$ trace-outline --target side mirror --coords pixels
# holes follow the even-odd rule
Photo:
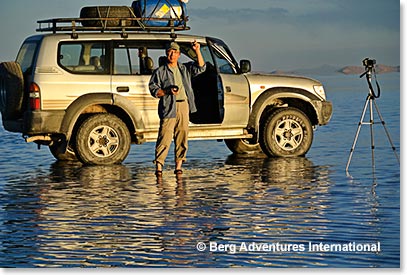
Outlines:
[[[240,68],[242,73],[247,73],[251,71],[251,62],[248,60],[241,60],[240,63]]]

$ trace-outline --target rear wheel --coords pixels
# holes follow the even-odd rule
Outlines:
[[[114,115],[110,114],[97,114],[90,117],[83,122],[79,128],[76,137],[76,153],[80,161],[86,164],[98,165],[105,164],[103,165],[117,164],[121,163],[127,156],[130,150],[131,140],[129,130],[124,122]]]
[[[287,108],[280,108],[270,114],[270,116],[264,119],[260,126],[260,130],[259,143],[264,153],[271,157],[276,156],[281,157],[304,156],[309,150],[311,146],[313,138],[313,132],[312,125],[308,117],[301,111],[295,108],[289,107]]]
[[[21,67],[17,62],[4,62],[0,64],[0,110],[4,119],[14,119],[18,118],[22,116],[23,94],[24,90],[24,79]]]

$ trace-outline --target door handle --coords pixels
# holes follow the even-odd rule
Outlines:
[[[226,86],[225,89],[226,87],[226,92],[228,92],[228,93],[232,92],[232,90],[230,86]]]
[[[116,88],[117,92],[122,93],[128,93],[130,89],[130,88],[126,86],[127,87],[118,87]]]

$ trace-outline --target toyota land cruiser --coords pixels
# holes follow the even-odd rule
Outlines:
[[[190,139],[205,139],[224,140],[229,149],[235,153],[263,152],[270,157],[304,156],[312,145],[314,126],[328,124],[332,113],[332,105],[326,98],[323,85],[318,81],[304,77],[251,73],[251,63],[247,60],[236,61],[229,48],[222,40],[216,38],[174,33],[182,27],[154,28],[127,26],[129,19],[124,22],[116,18],[121,23],[115,27],[100,25],[96,27],[81,23],[81,19],[53,19],[40,21],[39,34],[27,38],[22,45],[15,62],[4,62],[0,64],[0,106],[4,128],[8,131],[22,133],[26,141],[48,146],[54,157],[59,160],[79,160],[87,164],[110,164],[122,162],[128,154],[131,144],[139,144],[156,140],[159,124],[157,109],[158,101],[150,95],[148,84],[152,71],[159,66],[166,44],[174,40],[180,45],[185,61],[196,59],[190,43],[195,40],[201,44],[201,50],[207,66],[206,72],[193,79],[193,87],[198,111],[190,116]]]

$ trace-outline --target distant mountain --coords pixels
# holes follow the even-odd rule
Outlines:
[[[312,68],[305,68],[292,70],[288,71],[280,70],[273,71],[272,74],[282,74],[301,75],[328,75],[338,73],[339,68],[341,67],[337,67],[329,65],[321,65],[323,66]]]
[[[320,67],[290,70],[276,70],[270,73],[274,74],[278,74],[301,75],[329,75],[341,73],[344,74],[361,74],[365,72],[365,68],[362,66],[349,66],[341,67],[329,65],[322,65]],[[381,74],[381,73],[400,72],[400,66],[391,66],[379,64],[375,66],[376,73]]]
[[[400,66],[390,66],[379,64],[375,66],[376,73],[381,74],[381,73],[400,72]],[[338,71],[342,73],[345,74],[362,74],[366,71],[364,67],[360,66],[347,66],[343,68]]]
[[[330,65],[321,65],[323,66],[312,68],[304,69],[300,69],[296,70],[301,74],[312,75],[318,74],[316,75],[329,75],[337,73],[340,68]]]

